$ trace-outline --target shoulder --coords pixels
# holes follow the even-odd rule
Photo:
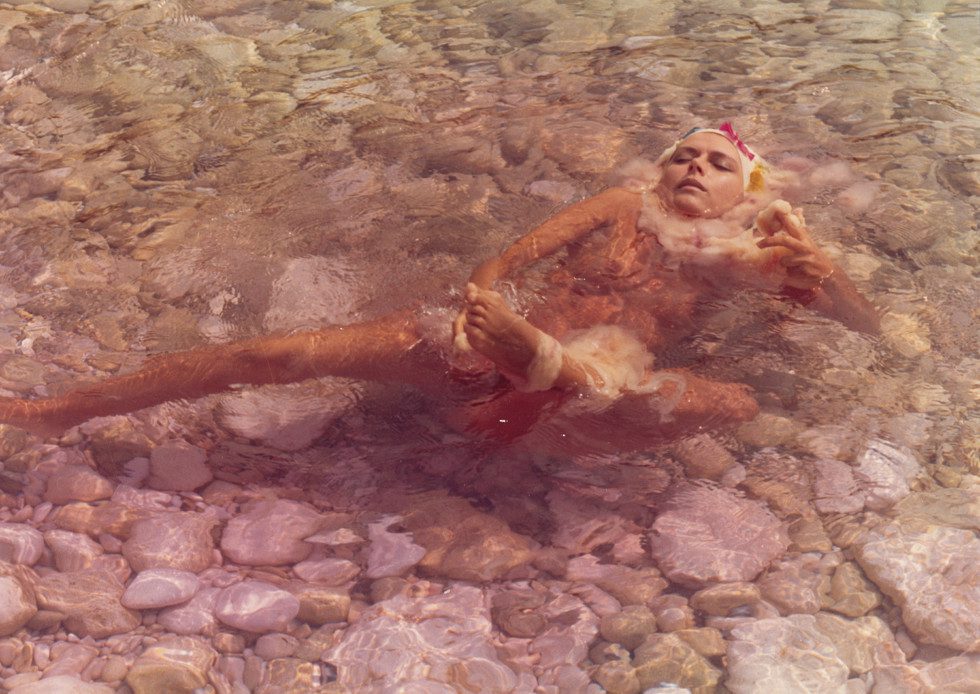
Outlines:
[[[643,199],[641,194],[632,190],[620,187],[610,187],[593,197],[592,200],[605,206],[612,207],[619,211],[630,211],[634,210],[638,211],[643,206]]]

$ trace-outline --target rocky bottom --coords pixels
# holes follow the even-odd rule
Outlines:
[[[442,488],[411,492],[404,479],[444,471],[448,461],[432,459],[414,473],[393,473],[346,448],[287,455],[236,441],[153,441],[127,417],[98,420],[56,447],[4,427],[2,480],[7,491],[0,515],[0,683],[13,694],[208,692],[612,692],[797,692],[969,692],[980,688],[980,617],[978,477],[920,464],[908,450],[874,438],[833,459],[762,445],[789,421],[767,415],[739,430],[741,459],[706,434],[648,456],[572,462],[559,471],[491,461],[466,484],[488,493],[467,498]],[[313,454],[324,456],[319,469],[271,474],[270,465]],[[797,442],[814,442],[817,432],[798,432]]]

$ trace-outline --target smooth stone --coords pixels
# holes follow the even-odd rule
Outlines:
[[[635,650],[632,663],[641,686],[645,689],[667,682],[696,691],[712,691],[722,676],[721,672],[683,640],[674,634],[654,634],[647,637],[643,644]]]
[[[650,540],[651,552],[661,571],[672,581],[688,587],[699,588],[714,583],[752,580],[768,566],[771,561],[786,551],[789,542],[785,526],[759,503],[740,497],[726,489],[712,489],[689,485],[678,485],[664,504],[651,529]]]
[[[468,689],[486,694],[510,694],[515,691],[518,680],[513,670],[501,663],[494,644],[486,598],[482,590],[473,586],[454,584],[443,593],[422,597],[398,596],[367,608],[355,622],[341,633],[339,641],[328,648],[321,659],[336,668],[338,685],[352,691],[380,691],[397,688],[411,681],[416,691],[449,692]],[[565,651],[563,662],[579,662],[587,653],[584,646],[581,650]],[[540,661],[545,666],[544,653]]]
[[[37,611],[37,606],[33,596],[26,588],[21,581],[10,575],[0,575],[0,636],[8,636],[16,632],[31,620]]]
[[[575,185],[565,182],[542,180],[532,182],[526,186],[526,192],[531,195],[544,198],[556,203],[569,203],[579,194],[579,190]]]
[[[9,425],[4,424],[0,424],[0,460],[6,460],[23,450],[28,441],[28,432]]]
[[[923,522],[976,531],[980,531],[980,491],[976,487],[970,488],[947,488],[913,493],[898,503],[893,510],[904,519],[915,519]]]
[[[868,447],[858,458],[855,465],[854,475],[865,491],[865,503],[868,508],[877,511],[887,510],[910,493],[909,483],[921,469],[917,461],[908,453],[876,439],[870,443]]]
[[[588,554],[572,558],[566,567],[565,578],[572,581],[592,583],[608,593],[625,605],[647,605],[663,592],[668,585],[658,570],[652,567],[637,569],[616,564],[601,564],[596,556]]]
[[[54,510],[51,516],[51,523],[59,528],[96,537],[104,533],[125,537],[129,535],[129,531],[134,522],[146,514],[142,509],[136,509],[112,502],[96,506],[80,502],[66,505]]]
[[[64,615],[60,612],[51,610],[39,609],[32,619],[26,624],[27,628],[33,631],[41,632],[60,625],[64,619]]]
[[[105,424],[89,432],[88,449],[101,472],[112,477],[116,477],[124,472],[126,464],[135,459],[146,459],[148,465],[148,459],[153,448],[153,441],[135,428],[131,420],[125,417],[112,418]]]
[[[208,677],[218,655],[207,643],[195,638],[186,636],[166,637],[148,648],[140,654],[126,675],[125,680],[135,694],[158,694],[162,692],[188,694],[204,688],[208,683]]]
[[[12,667],[14,662],[18,657],[24,648],[31,648],[22,641],[18,639],[8,638],[0,640],[0,666],[7,668]]]
[[[693,628],[677,630],[672,633],[685,642],[701,655],[707,658],[723,656],[727,651],[727,644],[720,630],[708,627]]]
[[[725,684],[733,694],[751,694],[757,692],[761,681],[772,691],[803,692],[810,694],[841,694],[849,675],[849,668],[839,657],[834,643],[816,627],[816,621],[813,615],[792,615],[788,617],[762,619],[737,626],[732,630],[728,650],[728,675]]]
[[[813,463],[815,478],[813,486],[815,508],[822,513],[857,513],[864,509],[865,493],[859,487],[851,466],[846,463],[831,459],[820,459]]]
[[[275,658],[283,658],[292,656],[297,650],[299,642],[296,638],[284,633],[275,633],[271,634],[264,634],[257,639],[253,649],[256,655],[265,660],[271,660]]]
[[[980,658],[975,655],[961,655],[929,663],[921,668],[919,675],[925,686],[932,692],[953,692],[966,694],[980,690]]]
[[[56,472],[48,479],[44,496],[45,500],[55,504],[64,504],[70,502],[91,502],[111,498],[114,488],[114,484],[86,465],[67,465]]]
[[[370,602],[375,603],[395,597],[397,595],[407,595],[411,593],[412,584],[409,580],[399,577],[386,577],[372,582],[370,589]]]
[[[980,542],[972,531],[929,525],[912,525],[906,528],[899,522],[891,522],[873,529],[854,547],[855,557],[869,579],[898,604],[906,627],[924,642],[964,652],[980,652],[980,612],[975,608],[980,602]]]
[[[290,621],[297,616],[300,606],[299,600],[290,593],[264,582],[253,580],[246,580],[223,589],[218,596],[215,608],[215,615],[221,622],[244,631],[259,633],[285,630]]]
[[[33,682],[15,686],[9,690],[10,694],[114,694],[114,689],[104,684],[87,682],[71,675],[58,675]],[[12,680],[8,679],[4,682],[5,686],[10,686]]]
[[[173,441],[154,448],[150,455],[150,473],[147,483],[151,488],[164,491],[193,491],[207,484],[213,479],[213,475],[206,463],[207,455],[204,451],[183,441]]]
[[[135,571],[139,572],[151,569],[173,569],[198,573],[209,567],[214,559],[214,542],[210,531],[217,523],[217,519],[209,515],[187,512],[155,513],[133,524],[128,539],[122,544],[122,553]]]
[[[238,654],[243,652],[246,646],[246,640],[244,635],[236,633],[224,632],[219,632],[213,636],[211,641],[213,646],[219,653],[228,654]]]
[[[300,606],[297,616],[300,621],[316,626],[329,623],[342,622],[347,620],[351,605],[351,599],[347,590],[343,588],[311,584],[294,581],[283,586],[299,600]]]
[[[157,623],[172,633],[183,635],[211,635],[217,630],[218,624],[214,612],[217,598],[222,589],[215,587],[204,587],[194,594],[189,601],[183,604],[163,610],[158,614]]]
[[[0,526],[0,561],[31,566],[39,560],[44,550],[44,539],[42,534],[32,526],[2,522]]]
[[[418,564],[420,570],[437,577],[468,581],[494,581],[518,567],[528,564],[533,557],[532,540],[510,530],[506,523],[494,516],[479,511],[461,498],[448,496],[442,492],[414,495],[407,500],[402,511],[403,523],[412,534],[414,542],[426,548],[426,554]]]
[[[881,604],[881,595],[871,582],[867,580],[858,565],[852,562],[845,562],[836,568],[830,583],[830,596],[831,602],[828,609],[832,610],[850,617],[859,617],[864,615]]]
[[[746,464],[746,478],[739,486],[749,491],[754,497],[766,502],[773,511],[782,517],[811,515],[810,498],[812,494],[810,463],[793,456],[770,448],[755,453]]]
[[[625,606],[621,612],[605,616],[600,621],[599,630],[602,637],[610,642],[617,643],[632,651],[642,644],[645,638],[657,630],[656,616],[646,606]]]
[[[900,664],[905,663],[905,658],[892,633],[879,617],[863,617],[853,620],[825,613],[817,613],[815,617],[816,628],[828,637],[835,646],[838,656],[848,667],[851,675],[863,675],[879,665]]]
[[[833,544],[819,518],[811,517],[800,517],[790,522],[788,529],[790,541],[789,552],[817,552],[825,553],[833,551]]]
[[[322,663],[310,662],[294,658],[276,658],[269,661],[261,685],[255,689],[256,694],[297,694],[316,691],[323,691],[327,694],[341,694],[341,690],[333,687],[329,684],[324,685],[331,676]]]
[[[614,660],[602,663],[593,675],[594,681],[600,685],[604,691],[610,694],[640,694],[643,690],[634,668],[628,661]]]
[[[89,569],[68,574],[50,574],[42,577],[35,584],[37,603],[39,607],[65,614],[64,624],[67,629],[82,637],[90,636],[96,639],[132,631],[139,623],[139,616],[121,605],[119,601],[124,591],[123,585],[112,572],[96,569]]]
[[[321,436],[328,424],[351,405],[347,389],[338,388],[339,392],[332,397],[315,397],[308,395],[302,397],[284,388],[263,388],[236,393],[222,398],[217,413],[222,426],[239,436],[260,442],[264,445],[285,451],[301,450],[309,447],[311,443]],[[294,305],[289,317],[294,321],[299,320]],[[323,283],[330,286],[333,282]],[[270,323],[267,314],[266,323]]]
[[[505,635],[517,638],[534,638],[543,632],[548,625],[542,609],[547,599],[546,593],[529,589],[508,590],[494,593],[491,600],[492,607],[491,614],[494,623]],[[602,616],[603,619],[619,613],[618,606],[615,612]]]
[[[586,503],[582,498],[552,489],[547,495],[548,506],[554,521],[555,526],[550,536],[550,546],[568,550],[571,555],[581,555],[592,551],[600,545],[612,545],[611,554],[617,559],[616,563],[631,563],[627,561],[622,561],[619,552],[624,551],[628,554],[632,552],[634,561],[644,559],[645,553],[640,545],[640,536],[634,531],[640,529],[614,512],[594,504]]]
[[[597,121],[573,121],[560,128],[551,128],[541,133],[541,146],[548,157],[559,163],[563,170],[571,174],[593,177],[602,175],[612,170],[628,145],[628,138],[624,132],[618,128]],[[581,18],[584,24],[589,24],[592,19]],[[554,46],[557,42],[550,42],[549,46]]]
[[[528,646],[528,652],[537,658],[539,686],[554,685],[560,690],[581,691],[588,683],[588,679],[584,672],[570,663],[579,663],[587,657],[589,646],[597,638],[599,618],[576,596],[560,593],[539,609],[546,622],[545,628],[532,639]]]
[[[322,656],[325,651],[338,643],[338,634],[343,633],[338,631],[338,625],[334,624],[328,624],[314,631],[299,642],[297,650],[294,656],[301,659],[313,661],[322,660]]]
[[[25,672],[13,675],[4,679],[2,683],[5,689],[12,691],[18,691],[27,685],[32,684],[40,680],[42,673],[36,671],[32,672]],[[28,690],[32,694],[46,694],[46,690],[39,690],[35,688],[32,692]]]
[[[681,441],[673,446],[673,451],[685,468],[685,472],[689,478],[700,478],[716,480],[720,480],[727,471],[737,463],[731,453],[708,434],[700,434]]]
[[[303,561],[294,565],[293,570],[297,577],[305,581],[331,586],[336,586],[344,584],[355,578],[360,572],[360,566],[348,560],[342,559],[331,558],[327,559]]]
[[[884,315],[881,319],[881,329],[884,342],[900,355],[907,358],[917,357],[930,351],[932,346],[928,329],[913,315],[891,312]]]
[[[426,554],[425,548],[413,542],[411,533],[392,533],[386,529],[402,520],[397,516],[386,516],[381,522],[368,524],[368,539],[370,543],[368,551],[368,563],[365,575],[373,579],[399,576],[407,572],[419,563]]]
[[[768,413],[760,413],[756,418],[739,426],[736,431],[737,438],[745,444],[759,448],[783,445],[793,440],[798,434],[802,432],[804,427],[791,419]]]
[[[709,587],[698,591],[690,597],[690,604],[693,609],[701,611],[713,616],[727,617],[731,611],[739,607],[755,605],[761,598],[759,589],[755,584],[744,582],[732,582]]]
[[[314,546],[303,539],[315,533],[322,526],[322,516],[309,506],[298,502],[286,500],[261,500],[248,505],[242,514],[231,519],[224,529],[221,540],[221,551],[231,561],[244,565],[271,565],[292,564],[307,559]]]
[[[55,527],[96,537],[101,534],[106,533],[127,538],[134,522],[146,515],[145,511],[128,507],[124,505],[111,502],[97,505],[79,502],[62,506],[54,511],[50,518],[51,522]]]
[[[656,616],[659,630],[663,632],[674,632],[695,627],[695,614],[684,596],[675,594],[664,594],[651,601],[650,607]]]
[[[171,511],[176,497],[173,493],[133,487],[127,484],[120,484],[116,489],[112,497],[113,501],[130,507],[143,509],[149,512]]]
[[[802,613],[812,614],[818,612],[822,604],[821,595],[829,591],[829,579],[821,575],[819,571],[818,561],[809,556],[778,561],[756,583],[764,599],[777,607],[782,615]]]
[[[105,552],[102,546],[87,536],[82,534],[64,530],[49,530],[44,533],[45,542],[54,556],[54,563],[58,570],[64,572],[70,572],[90,568],[96,563],[97,558],[103,556]]]
[[[190,572],[173,569],[149,569],[139,572],[126,589],[121,599],[122,606],[135,610],[150,609],[158,609],[180,604],[190,600],[200,587],[200,582],[197,576]]]
[[[125,676],[129,669],[130,664],[127,659],[117,654],[111,654],[104,657],[104,664],[99,678],[104,682],[111,683],[121,682]]]
[[[52,658],[54,662],[44,669],[44,678],[48,680],[52,677],[66,675],[72,676],[83,673],[86,669],[99,654],[98,649],[92,646],[80,643],[71,643],[62,641],[56,643],[52,649]]]

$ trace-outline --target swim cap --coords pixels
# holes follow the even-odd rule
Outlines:
[[[657,165],[664,165],[670,159],[680,142],[692,135],[699,132],[715,133],[724,137],[735,145],[739,155],[743,180],[743,190],[752,192],[760,190],[764,187],[764,172],[766,167],[764,160],[741,141],[730,122],[724,122],[717,129],[696,127],[687,132],[671,146],[663,152],[657,161]]]

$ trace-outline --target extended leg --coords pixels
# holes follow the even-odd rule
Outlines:
[[[201,348],[153,357],[136,372],[85,385],[53,398],[31,401],[6,399],[0,402],[0,421],[42,433],[54,433],[93,417],[126,413],[173,399],[194,398],[223,391],[236,384],[290,383],[313,377],[335,376],[374,380],[390,380],[431,388],[443,384],[445,371],[435,358],[412,349],[420,341],[413,315],[402,313],[371,322],[280,336],[261,337],[242,342]]]
[[[654,393],[625,393],[607,407],[594,410],[585,403],[572,400],[572,407],[561,407],[553,417],[542,418],[524,441],[525,446],[538,452],[573,456],[588,453],[620,453],[645,450],[694,433],[726,428],[756,416],[759,408],[746,387],[740,384],[717,382],[701,378],[684,370],[672,370],[666,373],[678,379],[668,381]],[[665,413],[665,404],[673,406]]]

